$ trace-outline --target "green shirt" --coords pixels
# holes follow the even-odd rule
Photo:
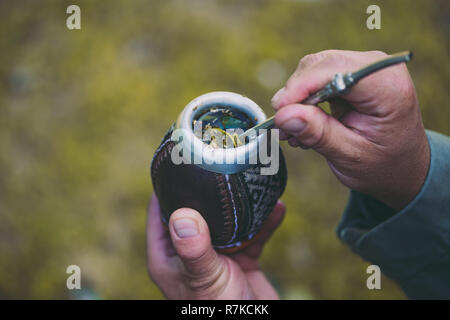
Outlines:
[[[382,272],[398,283],[408,296],[413,299],[450,299],[450,138],[435,132],[427,131],[427,135],[431,153],[430,166],[425,182],[417,196],[405,208],[398,212],[369,196],[355,191],[351,192],[349,201],[337,230],[338,237],[350,246],[352,250],[366,260],[379,266]]]

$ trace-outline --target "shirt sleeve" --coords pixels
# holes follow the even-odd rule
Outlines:
[[[405,208],[398,212],[369,196],[351,190],[350,198],[337,229],[338,237],[350,246],[352,250],[366,260],[379,266],[382,272],[399,284],[410,299],[450,299],[450,138],[435,132],[427,131],[427,135],[430,146],[430,165],[425,182],[417,196]]]

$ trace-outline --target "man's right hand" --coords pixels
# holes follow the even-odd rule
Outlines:
[[[422,121],[415,89],[405,64],[396,65],[372,74],[355,85],[347,95],[330,102],[333,117],[318,108],[297,103],[323,87],[337,73],[351,72],[387,56],[379,51],[363,52],[329,50],[306,56],[301,59],[297,69],[284,86],[272,99],[273,107],[277,110],[275,122],[277,127],[281,129],[280,137],[288,140],[290,145],[295,147],[312,148],[324,156],[333,172],[342,183],[352,189],[372,196],[398,211],[406,206],[418,193],[426,178],[430,160],[428,142]]]

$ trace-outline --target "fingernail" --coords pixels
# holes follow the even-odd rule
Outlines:
[[[301,132],[306,127],[306,123],[299,119],[295,118],[291,119],[290,119],[283,124],[282,124],[280,128],[285,131],[292,134],[297,134]]]
[[[173,226],[178,237],[183,238],[187,238],[192,237],[198,234],[198,229],[196,221],[193,220],[188,218],[183,218],[175,220]]]
[[[285,89],[284,87],[280,89],[275,93],[275,94],[271,100],[272,104],[272,105],[275,109],[278,108],[278,101],[282,95]]]

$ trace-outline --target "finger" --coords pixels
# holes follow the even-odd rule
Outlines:
[[[298,68],[286,83],[285,87],[279,90],[272,100],[272,104],[275,109],[279,109],[287,105],[300,102],[309,96],[323,88],[327,83],[331,81],[334,75],[338,73],[343,73],[352,72],[377,60],[386,57],[386,54],[378,51],[367,52],[363,52],[332,50],[328,50],[307,56],[301,60]],[[345,98],[352,103],[357,102],[363,104],[367,99],[369,93],[379,94],[373,84],[375,82],[374,77],[376,77],[383,81],[383,70],[373,75],[369,76],[373,80],[362,79]],[[370,112],[373,110],[365,110]]]
[[[171,216],[169,226],[172,241],[176,251],[189,275],[201,282],[213,282],[215,277],[221,274],[224,267],[223,262],[213,248],[208,227],[202,216],[195,210],[187,208],[182,208],[174,212]]]
[[[328,50],[316,53],[307,55],[301,59],[296,70],[291,76],[286,83],[286,85],[277,92],[272,99],[272,105],[276,110],[286,105],[302,101],[309,96],[319,90],[332,79],[333,75],[339,71],[336,70],[342,70],[342,59],[340,62],[335,58],[341,56],[343,52],[336,50]]]
[[[147,260],[149,273],[152,277],[161,271],[169,265],[169,259],[175,254],[174,249],[170,240],[169,234],[165,228],[161,220],[159,203],[157,198],[153,193],[149,205],[147,223]]]
[[[289,138],[289,144],[296,146],[300,145],[304,148],[310,148],[314,149],[329,159],[345,156],[353,156],[357,153],[361,137],[350,129],[331,116],[327,114],[320,108],[313,106],[296,104],[285,106],[276,113],[275,122],[276,126],[284,131],[288,132],[293,138]],[[297,141],[295,143],[294,137]]]
[[[331,111],[331,115],[336,119],[339,120],[346,115],[346,114],[354,109],[349,102],[339,97],[335,97],[337,98],[329,99],[329,102]]]
[[[302,101],[312,94],[318,91],[327,83],[332,79],[334,70],[326,69],[324,71],[318,70],[307,70],[300,72],[295,72],[288,80],[283,88],[278,91],[272,99],[272,106],[277,110],[287,105]]]
[[[274,232],[278,227],[281,223],[285,215],[286,209],[285,205],[280,201],[278,201],[271,213],[263,225],[257,236],[257,237],[253,243],[241,252],[250,257],[256,259],[260,256],[265,244],[270,238]]]

